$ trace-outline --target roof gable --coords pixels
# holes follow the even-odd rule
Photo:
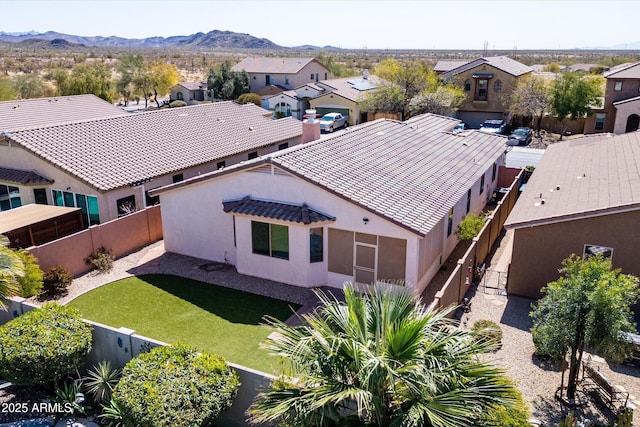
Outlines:
[[[233,66],[231,70],[235,72],[244,71],[248,73],[284,74],[296,74],[309,64],[315,62],[321,65],[318,61],[313,58],[298,58],[258,57],[256,58],[246,58]]]
[[[512,75],[516,77],[533,71],[531,68],[519,62],[509,58],[506,56],[496,56],[494,57],[482,57],[455,68],[443,74],[443,78],[449,78],[477,67],[486,64]]]
[[[605,78],[625,78],[640,79],[640,61],[635,63],[627,64],[623,64],[619,66],[611,68],[609,71],[604,74]]]
[[[300,137],[302,133],[301,123],[292,117],[275,120],[265,117],[271,113],[252,104],[239,105],[231,101],[159,110],[142,113],[13,132],[8,137],[28,150],[82,180],[97,189],[104,191],[128,185],[276,143]]]

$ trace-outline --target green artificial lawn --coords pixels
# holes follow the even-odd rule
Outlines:
[[[191,345],[199,349],[224,356],[228,361],[265,372],[274,373],[279,367],[278,360],[259,346],[273,330],[263,323],[263,316],[268,315],[284,321],[301,306],[279,300],[171,275],[143,275],[117,281],[95,289],[74,299],[68,304],[78,309],[84,318],[118,328],[123,327],[135,330],[137,334],[169,343],[180,342]]]

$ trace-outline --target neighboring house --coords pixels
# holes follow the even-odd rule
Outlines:
[[[181,82],[174,86],[170,90],[170,102],[177,100],[183,101],[187,103],[187,105],[195,105],[204,102],[211,101],[207,87],[207,81],[203,82]]]
[[[640,141],[640,131],[616,136],[609,134],[579,138],[550,145],[535,170],[505,223],[505,228],[513,230],[513,252],[509,270],[507,290],[510,294],[536,298],[541,296],[540,289],[549,282],[558,279],[562,261],[573,253],[579,256],[600,253],[611,258],[614,267],[621,268],[623,273],[640,276],[640,264],[637,257],[640,252]]]
[[[273,111],[279,117],[293,116],[301,120],[307,109],[315,109],[318,117],[330,112],[337,112],[348,118],[349,126],[367,122],[367,114],[360,111],[359,102],[366,93],[376,89],[382,83],[380,79],[365,72],[362,77],[353,77],[325,80],[315,83],[311,83],[298,87],[292,91],[284,91],[267,99],[268,109]]]
[[[490,119],[501,119],[508,122],[510,118],[508,104],[508,98],[510,93],[516,85],[518,80],[532,73],[532,68],[505,56],[497,56],[476,59],[443,73],[441,77],[447,81],[453,81],[465,91],[467,97],[456,113],[456,117],[462,120],[471,128],[478,128],[483,121]]]
[[[241,61],[232,67],[232,71],[237,72],[246,71],[249,77],[250,87],[250,92],[258,93],[259,90],[268,86],[277,86],[284,90],[290,90],[307,83],[312,82],[329,79],[331,77],[329,69],[313,58],[302,58],[258,57],[256,58],[246,58]]]
[[[438,74],[442,74],[450,71],[466,64],[470,61],[467,60],[439,60],[433,68],[432,70]]]
[[[640,62],[613,67],[604,74],[606,81],[604,104],[603,108],[593,110],[594,114],[588,117],[585,123],[584,134],[610,132],[617,134],[639,130],[640,120]]]
[[[458,135],[450,132],[459,121],[452,118],[425,114],[404,122],[382,119],[351,128],[342,134],[289,149],[245,163],[158,189],[151,193],[161,198],[164,243],[166,250],[203,259],[233,264],[240,273],[307,287],[326,285],[340,288],[346,280],[367,284],[376,280],[407,281],[418,292],[424,289],[458,243],[456,228],[466,213],[481,211],[497,185],[499,167],[504,164],[505,138],[473,131]]]
[[[147,190],[206,173],[301,143],[303,130],[302,123],[292,118],[272,121],[271,113],[252,104],[241,105],[229,101],[222,102],[77,121],[68,121],[0,133],[0,190],[6,187],[10,207],[32,203],[38,203],[81,208],[86,226],[104,222],[156,203],[157,199],[148,196]]]

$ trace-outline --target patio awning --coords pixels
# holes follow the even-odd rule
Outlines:
[[[306,204],[300,205],[269,201],[257,200],[247,196],[241,199],[223,202],[223,208],[225,212],[230,213],[241,214],[305,224],[306,225],[318,222],[334,221],[335,217],[330,216],[309,208]]]

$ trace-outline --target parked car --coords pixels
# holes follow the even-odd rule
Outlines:
[[[332,132],[337,129],[347,126],[347,118],[340,113],[327,113],[320,118],[320,127],[322,131]]]
[[[452,133],[456,134],[466,130],[466,124],[463,122],[458,124],[453,128]]]
[[[482,123],[480,127],[480,131],[488,133],[503,134],[506,128],[506,122],[503,120],[497,120],[486,120]]]
[[[508,137],[507,145],[529,145],[532,141],[533,133],[531,128],[525,127],[519,127],[512,132]]]

